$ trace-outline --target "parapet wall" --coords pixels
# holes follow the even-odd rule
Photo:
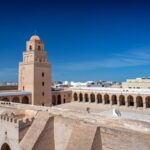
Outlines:
[[[64,117],[58,116],[56,116],[55,119],[54,126],[55,146],[55,150],[75,150],[79,149],[92,150],[150,150],[150,145],[149,138],[150,140],[150,135],[148,132],[147,134],[129,129],[119,128],[117,129],[113,123],[114,122],[111,123],[112,127],[111,128],[89,123],[90,122],[84,122],[80,120],[73,119],[69,119]],[[63,135],[64,136],[60,136],[60,132],[61,130],[61,135]]]
[[[7,114],[3,115],[0,115],[0,120],[3,121],[7,123],[11,123],[13,125],[17,126],[19,129],[24,128],[27,126],[30,126],[32,123],[34,119],[32,116],[32,118],[18,119],[17,119],[12,116],[7,116]]]
[[[46,119],[42,119],[41,117],[35,118],[35,122],[31,126],[28,131],[26,136],[23,139],[21,143],[22,148],[27,147],[34,150],[40,149],[49,150],[47,149],[56,150],[150,150],[150,141],[149,143],[150,136],[150,132],[149,123],[145,126],[141,126],[143,123],[138,122],[137,127],[138,129],[140,125],[141,131],[136,130],[126,127],[126,129],[123,124],[127,126],[129,125],[128,121],[125,123],[120,120],[116,124],[117,120],[110,120],[109,126],[105,120],[100,117],[101,123],[97,123],[93,120],[91,123],[89,116],[85,116],[86,120],[80,119],[72,115],[69,117],[58,114],[54,114],[54,120],[51,113],[48,117],[45,111]],[[35,140],[35,135],[37,135],[37,131],[35,134],[35,132],[38,128],[40,132]],[[33,140],[32,135],[34,135],[34,139]],[[60,111],[57,109],[57,113]],[[132,125],[136,128],[136,126]],[[144,131],[143,133],[142,127]]]
[[[130,130],[126,131],[118,129],[119,130],[111,128],[100,127],[100,133],[102,146],[102,150],[149,150],[150,148],[150,142],[149,144],[150,135],[137,132],[134,132]]]

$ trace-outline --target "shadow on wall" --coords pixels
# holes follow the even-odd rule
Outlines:
[[[94,126],[88,124],[80,123],[79,123],[74,126],[69,140],[68,145],[66,150],[102,150],[102,142],[100,130],[100,127]]]
[[[102,150],[102,141],[101,136],[100,127],[98,127],[94,138],[91,150]]]
[[[46,124],[43,131],[42,132],[40,136],[36,142],[36,144],[34,146],[33,150],[50,150],[48,149],[53,150],[55,150],[55,146],[54,135],[54,117],[53,117],[49,118],[49,119]]]

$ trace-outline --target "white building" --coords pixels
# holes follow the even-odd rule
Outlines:
[[[145,89],[146,88],[150,88],[150,78],[137,78],[135,79],[127,79],[125,83],[124,81],[122,84],[122,88],[136,88],[141,89],[139,88]]]

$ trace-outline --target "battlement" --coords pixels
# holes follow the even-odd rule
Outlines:
[[[7,114],[3,115],[0,115],[0,120],[10,122],[16,124],[18,123],[16,118],[15,118],[8,116],[7,115]]]
[[[9,116],[6,114],[4,115],[0,115],[0,120],[3,121],[9,122],[15,125],[18,125],[19,129],[24,128],[31,125],[34,119],[32,116],[32,118],[18,119],[14,118],[13,115]]]

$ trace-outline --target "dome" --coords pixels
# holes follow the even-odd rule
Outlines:
[[[30,40],[40,40],[40,37],[36,35],[32,35],[34,36],[31,36]]]

